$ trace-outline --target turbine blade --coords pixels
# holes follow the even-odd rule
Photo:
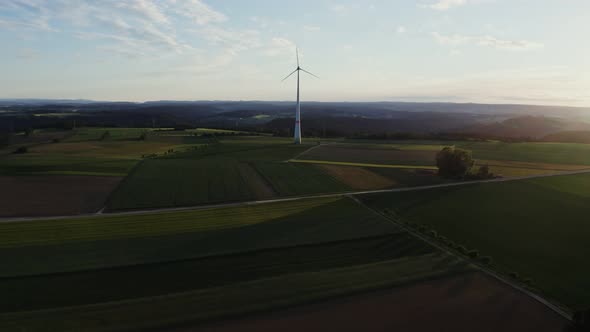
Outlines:
[[[300,70],[306,73],[319,79],[319,77],[314,74],[310,72],[300,68]]]
[[[284,81],[296,72],[297,72],[298,69],[295,69],[295,70],[285,77],[281,82]]]
[[[298,49],[296,46],[296,51],[297,65],[299,68],[299,60],[298,53]]]

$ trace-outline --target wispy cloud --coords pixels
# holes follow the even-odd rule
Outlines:
[[[189,18],[193,21],[199,25],[204,25],[212,23],[219,23],[227,21],[228,19],[224,14],[214,9],[202,1],[200,0],[188,0],[184,1],[180,0],[168,0],[170,4],[169,5],[176,13]]]
[[[467,2],[467,0],[438,0],[437,2],[430,4],[425,4],[419,5],[424,8],[428,8],[436,10],[440,10],[442,11],[450,9],[454,7],[465,5]]]
[[[195,48],[177,34],[180,18],[185,20],[201,31],[201,35],[207,40],[225,44],[233,43],[232,50],[246,49],[248,45],[253,43],[251,33],[231,31],[218,26],[228,20],[226,16],[200,0],[128,0],[124,1],[108,0],[97,2],[90,0],[57,0],[53,1],[37,0],[3,0],[0,4],[0,27],[23,31],[23,29],[59,32],[55,27],[59,25],[62,31],[80,39],[97,41],[96,48],[109,53],[134,57],[141,56],[155,56],[173,53],[180,54]]]
[[[455,46],[466,44],[471,44],[503,50],[523,51],[543,48],[544,44],[526,40],[512,40],[500,39],[489,35],[479,36],[470,36],[457,34],[449,35],[444,35],[433,31],[432,36],[439,44]]]

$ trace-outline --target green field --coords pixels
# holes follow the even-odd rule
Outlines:
[[[425,246],[405,232],[389,235],[333,242],[258,250],[226,255],[208,256],[200,258],[178,260],[162,263],[125,266],[114,269],[107,269],[5,279],[0,282],[0,291],[3,295],[3,300],[0,304],[0,312],[30,310],[76,305],[162,295],[190,290],[214,287],[286,274],[312,272],[329,269],[396,259],[411,256],[418,256],[432,253],[433,249]],[[36,301],[29,300],[36,297]]]
[[[50,174],[107,175],[124,176],[141,160],[144,155],[158,155],[162,156],[170,150],[181,151],[205,144],[207,142],[196,137],[188,143],[181,140],[164,138],[145,141],[133,140],[109,140],[105,141],[93,140],[85,140],[70,142],[46,143],[29,146],[27,153],[21,154],[8,153],[0,156],[0,175],[37,175]],[[121,131],[121,135],[126,132]]]
[[[440,234],[470,249],[476,249],[483,255],[491,256],[499,269],[505,272],[516,272],[524,278],[531,278],[534,285],[551,298],[556,299],[571,308],[578,309],[590,306],[590,265],[584,263],[590,251],[587,244],[590,237],[590,225],[587,221],[590,211],[590,175],[573,175],[568,176],[534,179],[514,182],[481,184],[424,191],[371,195],[363,198],[369,205],[378,209],[392,209],[400,220],[418,224],[428,224]]]
[[[394,233],[398,231],[397,227],[386,222],[346,199],[314,199],[289,202],[227,208],[126,216],[108,216],[97,218],[76,218],[66,220],[0,224],[0,256],[6,268],[2,270],[0,277],[69,271],[158,262],[248,251],[274,247],[302,245],[327,241],[335,241]]]
[[[404,284],[463,272],[471,269],[468,265],[439,252],[402,231],[398,227],[348,198],[325,198],[235,207],[176,212],[4,223],[0,223],[0,258],[4,265],[0,277],[0,330],[10,329],[74,331],[149,327],[187,320],[199,320],[308,302],[360,291]]]
[[[112,196],[108,206],[112,210],[138,209],[152,207],[188,206],[209,203],[255,200],[269,198],[273,196],[284,196],[349,191],[349,187],[341,183],[313,165],[292,165],[284,161],[306,150],[309,146],[295,146],[280,139],[255,137],[250,139],[227,139],[204,147],[145,161],[127,178]],[[255,188],[266,187],[268,195],[261,195]]]
[[[469,266],[443,254],[437,253],[374,263],[336,268],[313,272],[286,274],[273,277],[235,283],[222,286],[170,294],[161,296],[81,306],[63,307],[43,310],[0,313],[0,329],[10,331],[14,330],[39,331],[98,331],[163,327],[181,322],[195,322],[233,315],[250,313],[317,301],[337,296],[388,287],[401,286],[424,280],[462,273],[469,270]]]
[[[310,150],[296,159],[303,160],[341,162],[367,164],[421,166],[433,166],[435,163],[435,156],[438,150],[433,150],[430,146],[412,145],[412,149],[405,148],[401,149],[397,146],[376,144],[372,145],[360,144],[358,146],[354,144],[326,144]]]
[[[473,151],[473,155],[475,159],[496,160],[508,160],[539,163],[570,164],[573,165],[590,165],[590,144],[564,143],[537,143],[533,142],[519,143],[491,142],[455,142],[456,146]]]
[[[254,164],[256,168],[280,196],[292,196],[310,194],[329,193],[334,192],[351,191],[350,187],[342,183],[337,180],[313,165],[308,165],[280,162],[262,162]]]

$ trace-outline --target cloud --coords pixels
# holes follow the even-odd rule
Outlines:
[[[457,34],[449,35],[443,35],[437,32],[433,32],[432,35],[437,42],[442,45],[459,46],[457,45],[472,44],[502,50],[524,51],[543,48],[545,44],[524,40],[503,40],[489,35],[479,36],[469,36]]]
[[[306,31],[318,31],[322,29],[318,26],[316,26],[304,25],[303,29]]]
[[[144,0],[135,0],[131,1],[127,1],[122,1],[116,4],[117,7],[125,9],[132,13],[140,16],[144,18],[152,21],[156,23],[168,23],[168,18],[163,12],[157,5],[150,1]]]
[[[200,0],[179,0],[181,1],[173,0],[168,0],[176,13],[191,19],[193,21],[199,25],[204,25],[214,23],[221,23],[227,21],[228,19],[224,14],[215,10]]]
[[[278,56],[282,56],[292,54],[293,56],[295,51],[296,47],[295,43],[288,39],[284,38],[272,38],[271,42],[263,52],[264,55],[274,57]]]
[[[398,29],[397,27],[396,31],[398,34],[403,34],[407,31],[406,27],[402,26],[398,26]]]
[[[340,4],[334,4],[329,7],[329,9],[333,12],[340,14],[347,12],[349,8],[348,7],[348,6]]]
[[[202,37],[213,45],[221,46],[226,50],[230,50],[235,53],[236,52],[257,48],[262,46],[259,32],[255,30],[238,30],[216,26],[208,26],[194,31],[194,32]]]
[[[180,26],[192,25],[204,30],[203,35],[211,39],[229,39],[241,48],[251,40],[248,33],[238,34],[236,32],[224,33],[222,28],[212,29],[212,25],[221,24],[228,20],[225,15],[215,10],[201,0],[104,0],[100,2],[89,0],[1,0],[0,5],[0,28],[12,29],[21,32],[40,30],[58,32],[57,25],[65,33],[84,40],[92,40],[101,42],[94,47],[109,53],[144,56],[155,56],[173,53],[182,53],[194,47],[178,37],[177,30]],[[247,42],[241,42],[240,38],[246,38]]]
[[[424,4],[420,7],[443,11],[446,10],[451,9],[449,8],[465,5],[467,2],[467,0],[440,0],[435,3],[431,4]]]

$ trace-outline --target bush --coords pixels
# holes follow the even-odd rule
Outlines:
[[[55,138],[51,140],[53,141],[51,142],[55,143],[59,143],[61,140],[59,138]]]
[[[475,259],[479,257],[479,252],[476,250],[471,250],[467,252],[467,254],[470,258]]]
[[[511,272],[510,271],[509,276],[514,279],[519,279],[520,277],[518,273],[516,272]]]
[[[491,265],[493,261],[491,257],[488,256],[484,256],[480,258],[481,263],[487,266]]]
[[[16,148],[18,149],[13,152],[16,154],[23,154],[28,152],[28,147],[24,146],[20,146],[22,147]]]
[[[435,230],[431,230],[427,232],[428,235],[434,238],[436,238],[438,234],[437,233]]]
[[[473,167],[474,163],[471,152],[466,150],[460,149],[453,147],[446,147],[436,154],[436,164],[438,168],[438,172],[440,176],[450,178],[463,178],[469,171]]]

